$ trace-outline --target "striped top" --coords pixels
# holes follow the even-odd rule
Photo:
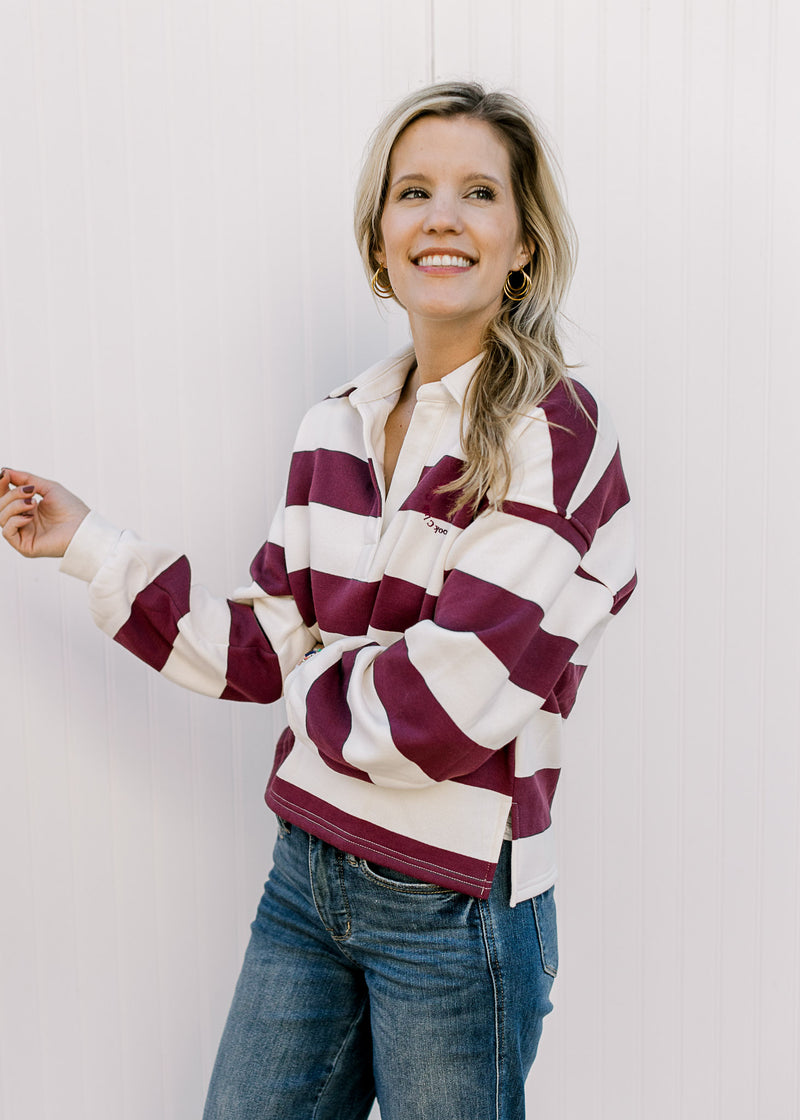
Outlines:
[[[382,477],[383,431],[414,357],[411,350],[379,363],[311,409],[301,424],[290,467],[286,497],[250,570],[252,582],[225,601],[192,584],[187,558],[116,529],[93,511],[80,526],[62,562],[62,569],[89,582],[91,608],[99,626],[151,666],[186,687],[217,697],[266,703],[285,695],[289,726],[279,740],[265,800],[280,816],[347,852],[477,897],[487,898],[509,815],[512,827],[512,905],[552,885],[556,873],[550,811],[561,764],[562,730],[590,655],[611,616],[620,609],[635,587],[629,498],[612,423],[586,389],[574,383],[589,420],[561,386],[516,425],[511,442],[512,482],[502,506],[452,516],[452,495],[439,493],[461,470],[460,422],[462,401],[479,356],[435,383],[422,385],[388,493]],[[323,650],[298,664],[319,640]]]

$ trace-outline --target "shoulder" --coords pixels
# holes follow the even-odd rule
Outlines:
[[[358,433],[357,445],[361,446],[362,422],[359,411],[362,407],[369,408],[395,393],[401,388],[413,356],[413,350],[407,347],[398,353],[382,359],[349,380],[332,389],[327,397],[313,405],[304,416],[299,427],[297,449],[305,449],[311,446],[330,446],[331,439],[335,443],[341,438],[350,441]]]
[[[599,433],[614,430],[608,412],[596,395],[580,382],[573,378],[566,378],[554,387],[525,418],[519,429],[521,441],[540,439],[543,432],[551,434],[561,433],[565,436],[564,449],[571,448],[573,453],[580,447],[588,454],[596,441]]]
[[[515,429],[512,450],[513,471],[510,498],[543,507],[568,517],[583,505],[588,496],[606,488],[622,477],[617,434],[608,411],[601,401],[581,383],[572,378],[555,387]]]

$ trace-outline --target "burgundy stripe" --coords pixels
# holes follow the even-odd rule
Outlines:
[[[311,591],[317,622],[323,631],[344,635],[363,635],[367,632],[378,592],[381,585],[378,581],[369,583],[312,570],[310,574]]]
[[[513,794],[514,780],[514,774],[515,740],[504,747],[492,752],[485,763],[472,773],[456,777],[452,780],[459,784],[490,790],[500,794],[509,795]]]
[[[574,697],[569,701],[569,662],[577,646],[573,640],[549,633],[539,627],[544,613],[539,606],[481,579],[453,570],[445,583],[436,611],[436,623],[446,629],[457,631],[472,631],[505,666],[514,685],[546,699],[564,674],[563,704],[573,705]],[[557,701],[561,711],[562,695],[558,692]]]
[[[472,772],[485,763],[492,753],[488,749],[479,745],[463,733],[434,698],[422,676],[409,660],[406,644],[404,639],[394,643],[374,661],[374,684],[389,719],[391,735],[397,749],[437,782]]]
[[[629,503],[630,497],[621,464],[619,447],[617,451],[591,493],[572,514],[573,519],[584,528],[589,538],[593,538],[599,527],[607,523],[621,508]]]
[[[560,774],[560,769],[541,769],[533,775],[516,779],[514,791],[514,837],[518,838],[538,835],[547,829],[551,822],[551,805]]]
[[[386,631],[403,632],[409,627],[422,619],[431,617],[437,598],[426,594],[424,588],[405,580],[390,576],[384,576],[379,586],[370,622],[373,627]]]
[[[419,617],[419,621],[421,621],[434,618],[436,607],[438,603],[438,597],[426,592],[423,602]]]
[[[518,687],[543,698],[547,698],[567,668],[573,654],[577,647],[577,643],[561,636],[551,634],[540,628],[533,639],[519,658],[510,676],[510,681]]]
[[[321,448],[313,451],[296,452],[292,458],[286,502],[287,506],[306,506],[312,502],[356,514],[376,517],[380,515],[380,493],[376,488],[369,464],[362,459],[349,453]]]
[[[480,860],[418,841],[357,818],[319,799],[275,775],[270,781],[265,796],[266,804],[284,819],[341,850],[415,876],[422,880],[483,899],[488,898],[497,862]]]
[[[437,625],[450,631],[475,633],[489,650],[511,671],[518,661],[521,653],[535,635],[543,615],[542,609],[536,604],[500,587],[464,572],[452,570],[445,581],[437,606],[435,618]]]
[[[324,754],[320,751],[319,756],[324,764],[331,770],[344,775],[350,778],[357,779],[368,784],[373,784],[369,774],[366,772],[351,766],[347,763]]]
[[[285,550],[280,546],[267,541],[262,547],[254,559],[250,567],[251,578],[269,595],[280,596],[291,595],[291,589],[286,571]]]
[[[378,629],[399,632],[421,620],[433,617],[438,599],[411,582],[387,576],[380,581],[367,583],[305,568],[293,572],[288,575],[289,592],[294,596],[297,607],[306,625],[311,626],[316,622],[326,632],[345,635],[366,634],[370,624]]]
[[[457,514],[453,514],[453,506],[458,496],[458,491],[439,493],[440,488],[453,482],[460,476],[464,466],[462,459],[451,456],[444,456],[435,464],[424,468],[416,485],[401,507],[402,510],[415,511],[439,521],[452,524],[460,528],[465,527],[474,518],[468,507],[461,508]]]
[[[581,525],[565,518],[562,514],[526,504],[512,501],[502,502],[501,511],[513,516],[542,525],[561,537],[576,549],[581,557],[585,554],[591,541]]]
[[[578,689],[585,672],[586,666],[570,663],[566,668],[553,689],[546,698],[542,706],[542,710],[559,715],[565,719],[569,716],[574,705]]]
[[[244,604],[229,602],[231,619],[226,677],[227,685],[220,698],[231,700],[243,700],[259,703],[270,703],[280,698],[282,691],[282,678],[277,657],[256,619],[252,609]]]
[[[573,382],[579,401],[589,414],[591,422],[575,403],[564,384],[560,384],[549,394],[542,405],[548,422],[552,451],[553,500],[558,510],[565,511],[585,469],[596,439],[597,406],[593,398],[583,386]]]
[[[311,686],[306,697],[306,730],[309,737],[323,756],[342,763],[342,749],[352,729],[352,716],[346,701],[346,695],[352,671],[356,651],[346,651],[340,660],[322,673]]]
[[[308,567],[289,573],[289,581],[290,591],[300,614],[306,626],[310,627],[316,622],[316,613],[311,582],[311,573]]]
[[[163,668],[170,654],[179,630],[178,622],[188,610],[191,581],[190,565],[186,557],[181,557],[160,574],[136,596],[131,606],[130,616],[114,637],[116,641],[151,667],[159,671]]]
[[[361,780],[371,784],[371,780],[368,774],[343,762],[335,760],[320,753],[319,756],[326,766],[335,772],[343,774],[349,777]],[[271,774],[274,775],[290,752],[295,741],[294,733],[287,727],[279,738]]]
[[[593,582],[603,587],[606,587],[602,580],[588,572],[582,567],[579,566],[576,570],[575,574],[586,581]]]
[[[635,573],[633,576],[615,596],[613,606],[611,610],[611,615],[616,615],[623,607],[633,592],[637,584],[637,577]]]

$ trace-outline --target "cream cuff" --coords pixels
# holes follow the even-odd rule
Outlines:
[[[75,533],[60,563],[59,570],[86,582],[92,582],[105,561],[115,548],[122,534],[120,530],[95,511],[90,511]]]

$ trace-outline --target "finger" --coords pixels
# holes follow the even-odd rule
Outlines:
[[[27,517],[33,517],[36,505],[36,500],[33,496],[31,484],[31,494],[23,493],[28,488],[22,488],[12,491],[0,501],[0,527],[4,526],[11,518],[20,516]]]
[[[4,514],[18,503],[24,503],[27,507],[32,507],[36,504],[35,491],[36,489],[34,483],[27,483],[22,486],[11,489],[4,493],[0,492],[0,524],[2,524],[2,518]]]
[[[3,469],[4,477],[0,486],[7,481],[16,487],[32,484],[35,488],[36,492],[43,496],[55,485],[52,481],[28,472],[7,467]]]
[[[25,530],[31,526],[33,519],[33,514],[22,514],[10,518],[2,527],[2,535],[12,547],[21,551],[22,535]]]

